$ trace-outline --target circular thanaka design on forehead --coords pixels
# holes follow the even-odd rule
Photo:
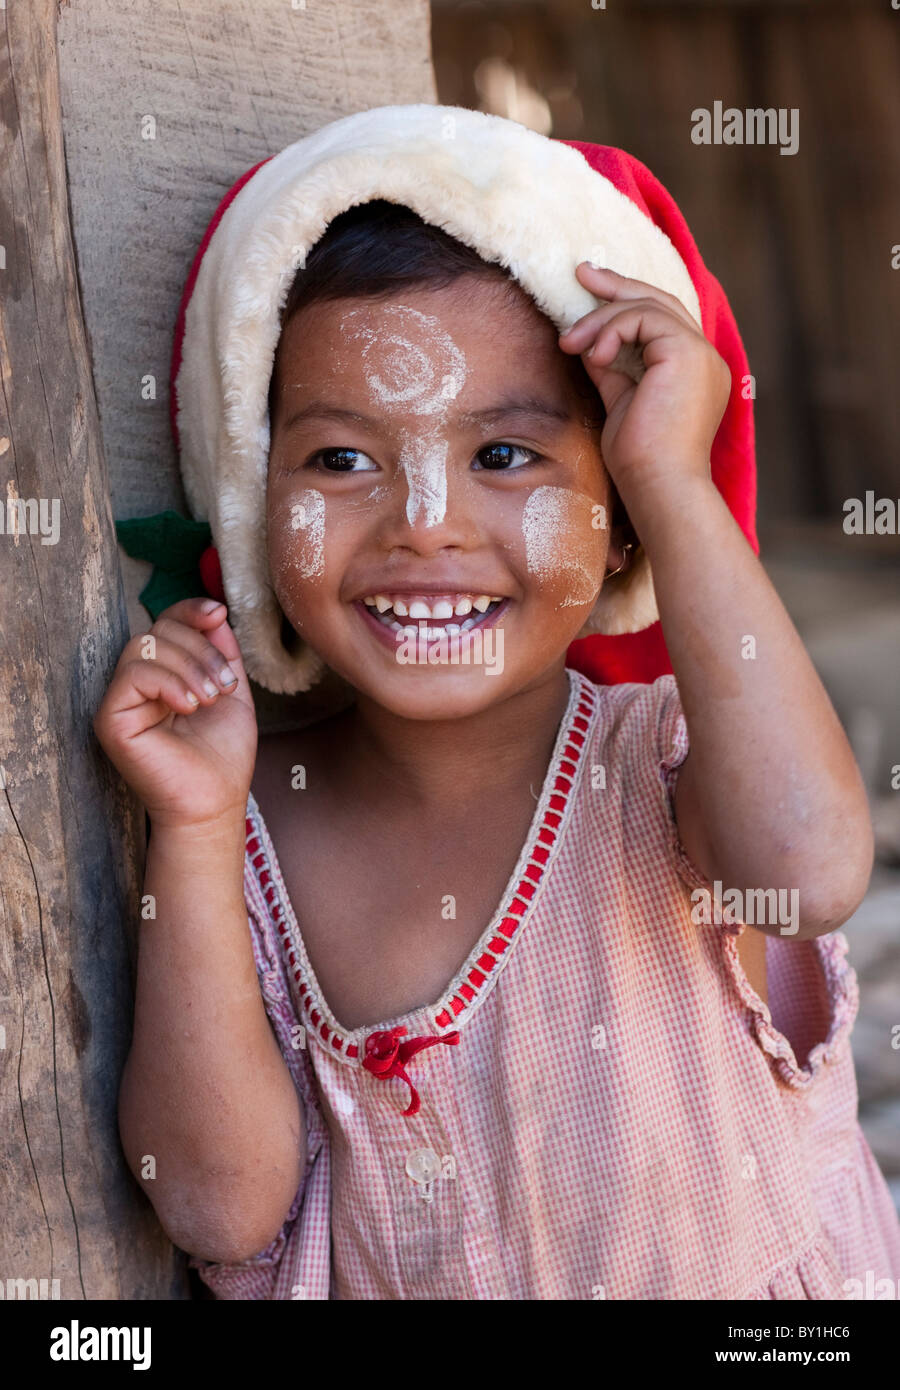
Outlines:
[[[361,308],[349,311],[341,318],[341,329],[350,340],[363,339],[362,356],[368,386],[377,400],[384,405],[401,405],[415,414],[444,414],[448,400],[456,398],[465,381],[467,369],[464,355],[448,333],[441,327],[439,319],[408,306],[392,304],[383,307],[380,312],[387,321],[386,326],[374,328],[365,324],[354,327],[355,320],[371,311]]]
[[[301,579],[316,579],[321,577],[324,571],[325,496],[318,489],[307,488],[302,490],[291,500],[288,508],[284,511],[282,525],[291,537],[299,537],[299,544],[293,542],[283,548],[280,568],[295,570]]]
[[[522,516],[522,529],[525,541],[527,569],[541,582],[549,584],[564,578],[570,591],[559,607],[581,605],[592,601],[600,590],[604,566],[599,544],[598,529],[594,520],[597,516],[605,525],[605,509],[598,510],[594,500],[586,494],[562,487],[543,485],[536,488],[527,499]]]
[[[408,483],[407,518],[411,525],[422,512],[427,527],[441,523],[446,515],[447,491],[446,467],[449,445],[444,426],[449,403],[457,397],[468,375],[464,354],[436,318],[406,305],[387,305],[382,311],[387,326],[353,325],[359,316],[371,311],[364,309],[351,310],[341,318],[341,330],[349,340],[363,339],[362,359],[367,385],[374,399],[383,407],[399,406],[416,415],[436,417],[428,427],[405,434],[399,459]]]

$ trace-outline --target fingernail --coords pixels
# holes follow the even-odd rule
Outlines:
[[[203,688],[206,695],[210,697],[217,695],[218,689],[212,680],[206,679],[203,683]]]
[[[208,599],[202,603],[200,611],[204,614],[210,613],[221,607],[225,607],[220,602],[212,599]]]
[[[186,691],[186,697],[190,704],[195,706],[199,705],[199,700],[197,696],[191,691]]]
[[[219,674],[220,683],[224,686],[228,686],[233,684],[237,681],[237,677],[229,665],[222,668]]]

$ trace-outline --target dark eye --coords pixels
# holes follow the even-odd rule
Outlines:
[[[316,467],[319,460],[322,460],[325,471],[344,472],[367,471],[377,468],[376,464],[366,455],[359,450],[346,448],[333,448],[320,451],[309,460],[309,467]],[[357,468],[353,466],[356,459],[366,460],[371,468]]]
[[[540,457],[537,452],[525,447],[502,442],[488,445],[478,451],[476,458],[483,460],[482,467],[494,471],[513,471],[524,464],[511,465],[510,460],[512,455],[516,454],[529,456],[525,459],[525,464],[533,461]]]

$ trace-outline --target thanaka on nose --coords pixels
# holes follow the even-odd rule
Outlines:
[[[445,522],[447,506],[447,463],[449,448],[446,436],[439,429],[415,434],[407,431],[398,461],[406,476],[407,486],[406,516],[410,526],[414,525],[421,514],[427,527],[433,527]]]

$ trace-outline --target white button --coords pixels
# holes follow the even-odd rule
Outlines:
[[[333,1105],[335,1110],[340,1113],[346,1115],[352,1115],[355,1110],[355,1102],[350,1095],[341,1091],[337,1091],[333,1098]]]
[[[410,1153],[407,1158],[405,1168],[407,1174],[416,1183],[430,1183],[439,1177],[441,1169],[440,1157],[432,1149],[419,1149]]]

